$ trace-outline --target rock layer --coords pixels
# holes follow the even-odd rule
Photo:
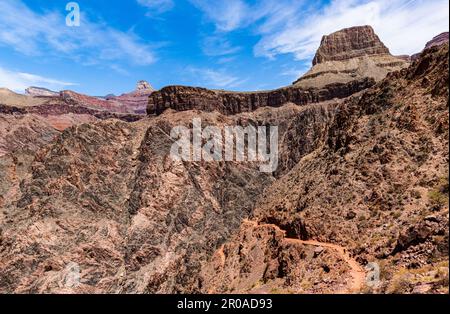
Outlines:
[[[118,102],[125,105],[128,108],[132,110],[132,112],[140,114],[145,114],[148,103],[148,99],[151,94],[155,91],[153,87],[146,81],[139,81],[136,86],[136,90],[130,93],[127,93],[120,96],[115,96],[107,97],[107,100],[114,101]]]
[[[357,27],[347,28],[336,32],[329,35],[323,36],[320,46],[313,60],[313,66],[328,61],[340,61],[367,56],[388,55],[390,54],[389,50],[381,41],[374,31],[372,27],[368,26]]]
[[[180,86],[170,86],[154,93],[150,96],[147,111],[148,114],[160,114],[165,110],[170,108],[178,111],[182,111],[196,109],[206,111],[217,111],[224,114],[235,114],[243,112],[250,112],[262,107],[278,107],[288,103],[293,103],[297,105],[304,105],[326,101],[338,98],[344,98],[363,90],[371,86],[375,83],[372,79],[363,79],[350,82],[346,84],[332,84],[328,85],[322,89],[303,89],[295,87],[288,87],[276,90],[264,92],[252,92],[246,93],[219,91],[209,90],[204,88]]]

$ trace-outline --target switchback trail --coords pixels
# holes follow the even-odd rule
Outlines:
[[[303,240],[292,238],[285,237],[284,239],[287,243],[296,244],[308,245],[327,248],[331,249],[337,253],[339,257],[343,259],[350,267],[350,275],[352,278],[351,284],[345,289],[341,291],[335,292],[339,294],[352,293],[359,293],[363,288],[366,277],[366,273],[363,267],[352,257],[348,254],[345,248],[336,244],[316,241],[312,240]],[[244,222],[254,225],[256,227],[262,227],[266,226],[274,228],[280,231],[286,236],[286,231],[282,229],[276,225],[272,224],[258,224],[257,222],[248,220],[244,220]]]

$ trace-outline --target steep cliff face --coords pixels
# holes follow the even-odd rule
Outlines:
[[[93,99],[97,102],[96,98],[81,95],[75,98],[70,98],[61,97],[59,93],[55,95],[44,90],[33,88],[28,90],[28,95],[21,95],[6,89],[0,89],[0,207],[5,206],[5,202],[12,200],[18,192],[20,183],[28,174],[36,152],[56,138],[62,131],[75,125],[86,123],[93,123],[98,120],[117,119],[130,122],[142,119],[142,115],[126,113],[119,113],[106,110],[114,108],[106,108],[99,106],[92,106],[92,101],[87,104],[83,100],[91,101]],[[0,217],[2,221],[3,211]],[[63,96],[68,94],[63,92]]]
[[[262,107],[279,107],[287,103],[293,103],[300,106],[315,103],[322,102],[338,98],[344,98],[372,86],[375,82],[370,79],[362,79],[344,84],[330,84],[321,89],[309,88],[311,89],[303,89],[295,87],[288,87],[266,92],[253,92],[243,93],[235,92],[217,91],[194,87],[176,86],[170,86],[154,93],[150,96],[147,111],[148,114],[160,114],[165,110],[170,108],[179,111],[191,110],[195,109],[205,111],[212,111],[216,110],[226,115],[235,114],[243,112],[250,112]]]
[[[379,82],[382,79],[390,72],[399,70],[408,66],[408,62],[404,58],[392,56],[387,48],[381,41],[370,26],[360,26],[341,30],[329,35],[324,36],[313,60],[313,67],[303,76],[294,82],[294,86],[305,88],[309,88],[313,87],[320,88],[332,82],[337,83],[345,83],[363,78],[372,78]]]

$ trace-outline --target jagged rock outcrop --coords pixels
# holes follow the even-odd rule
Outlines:
[[[369,77],[379,81],[385,77],[390,72],[399,70],[408,66],[408,62],[404,58],[392,56],[387,48],[375,33],[372,27],[368,26],[358,26],[344,29],[323,37],[320,45],[313,60],[313,67],[304,75],[295,82],[294,86],[305,88],[309,88],[313,87],[320,88],[331,83],[346,83],[355,80]]]
[[[239,231],[230,241],[220,247],[212,257],[210,262],[202,269],[204,293],[247,293],[256,294],[279,293],[334,293],[345,292],[349,280],[348,275],[349,271],[348,266],[333,250],[315,246],[298,244],[293,241],[289,241],[281,230],[275,226],[265,225],[257,225],[244,221]]]
[[[25,90],[25,94],[30,96],[39,97],[54,97],[59,95],[59,93],[45,88],[40,87],[36,87],[32,86],[34,87],[30,87]]]
[[[373,79],[362,79],[343,84],[330,84],[321,89],[309,88],[311,89],[303,89],[295,87],[288,87],[266,92],[231,92],[212,90],[197,87],[177,86],[168,86],[152,94],[149,99],[149,104],[147,110],[147,114],[160,114],[167,109],[173,109],[179,111],[191,110],[195,109],[205,111],[217,111],[227,115],[253,111],[262,107],[279,107],[287,103],[293,103],[297,105],[304,105],[326,101],[338,98],[344,98],[361,91],[371,86],[375,83]]]
[[[50,145],[38,153],[32,167],[32,176],[23,184],[17,205],[25,210],[8,209],[5,221],[18,222],[2,224],[3,229],[0,256],[0,291],[31,292],[63,291],[69,287],[59,286],[55,280],[64,271],[67,260],[78,264],[83,272],[81,285],[73,288],[71,292],[109,292],[113,293],[178,292],[197,292],[200,288],[199,274],[201,263],[236,229],[251,210],[252,202],[273,179],[268,175],[261,175],[257,165],[235,163],[187,164],[166,158],[173,141],[165,135],[175,125],[189,125],[196,114],[191,112],[145,119],[133,124],[110,120],[100,123],[82,125],[68,130]],[[233,124],[232,120],[215,113],[203,115],[204,122],[218,125],[222,123]],[[37,246],[48,253],[42,255],[39,249],[27,257],[16,253]],[[45,239],[41,233],[51,229],[54,239]],[[13,265],[30,265],[25,273]],[[24,229],[18,225],[27,226],[27,236],[23,238]]]

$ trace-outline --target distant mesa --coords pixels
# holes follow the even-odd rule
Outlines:
[[[59,93],[48,89],[47,88],[37,87],[31,86],[33,87],[30,87],[25,90],[25,94],[29,96],[40,97],[55,97],[59,96]]]
[[[382,80],[389,72],[395,71],[406,67],[410,64],[405,57],[396,57],[392,55],[389,50],[375,33],[371,26],[357,26],[340,30],[329,35],[323,36],[320,46],[317,51],[313,60],[313,67],[303,76],[294,83],[295,86],[306,88],[321,88],[332,83],[347,83],[354,80],[365,78],[372,78],[378,81]]]
[[[156,90],[146,81],[142,80],[137,83],[135,90],[129,93],[126,93],[119,96],[113,96],[106,98],[110,101],[114,101],[120,103],[126,107],[130,110],[135,113],[141,114],[145,114],[148,102],[149,96]]]

